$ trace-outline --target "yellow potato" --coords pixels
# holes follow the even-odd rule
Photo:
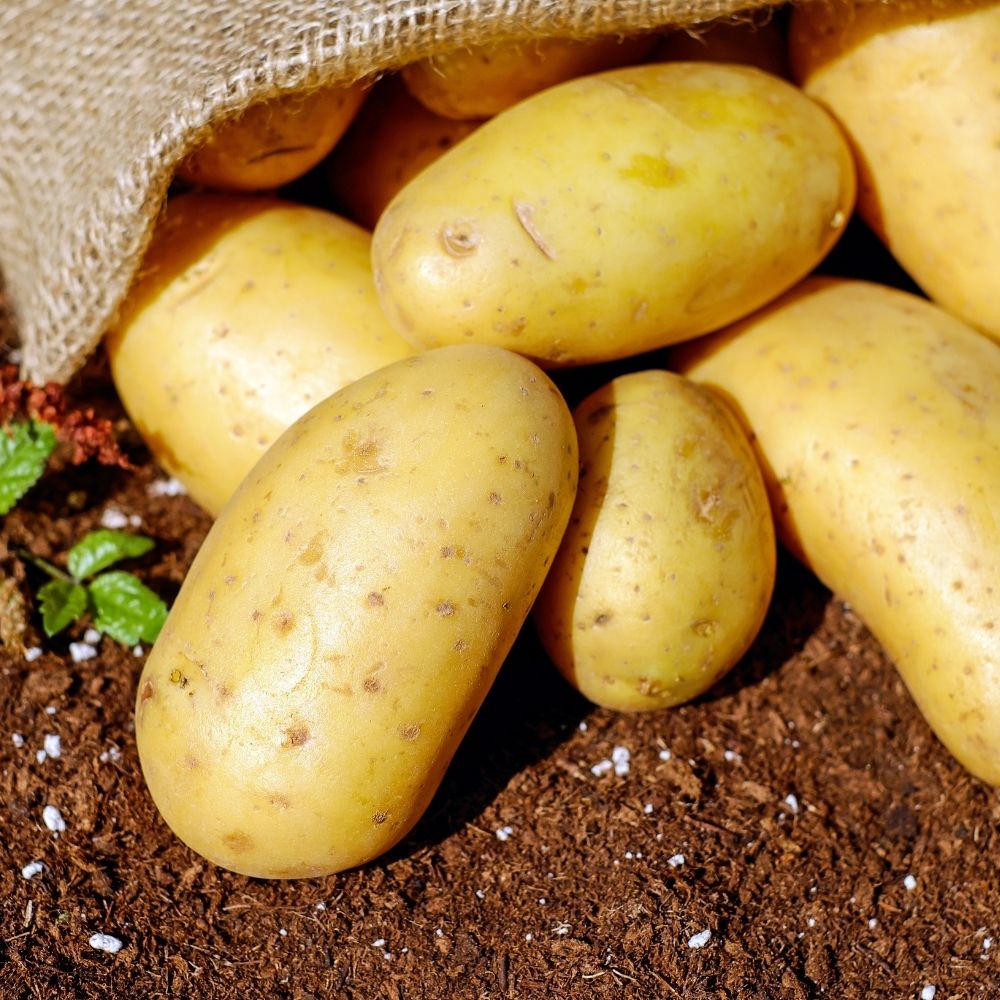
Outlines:
[[[435,114],[413,98],[398,77],[389,77],[377,86],[348,131],[332,153],[324,167],[330,189],[338,206],[350,217],[369,228],[374,228],[383,210],[406,182],[480,125],[479,121],[449,119]]]
[[[730,396],[752,429],[773,492],[772,503],[783,537],[830,588],[849,602],[895,662],[912,695],[939,738],[972,773],[992,784],[1000,784],[1000,347],[924,299],[879,285],[838,279],[811,279],[783,299],[732,329],[681,352],[680,366],[689,376]]]
[[[211,528],[138,682],[136,744],[150,792],[167,823],[191,848],[220,865],[252,876],[281,878],[324,875],[363,863],[391,848],[421,816],[530,609],[567,523],[576,487],[578,460],[573,420],[562,398],[543,372],[517,355],[487,346],[469,345],[413,356],[365,377],[315,407],[283,435],[249,476]]]
[[[1000,300],[995,287],[1000,268],[1000,220],[995,207],[1000,201],[1000,5],[993,0],[895,0],[891,3],[831,2],[800,4],[793,15],[790,42],[793,67],[806,92],[828,107],[840,119],[856,149],[859,168],[859,211],[918,285],[933,299],[968,322],[1000,340]]]
[[[731,62],[752,65],[778,76],[786,78],[790,76],[785,25],[778,15],[770,11],[767,20],[759,24],[748,21],[717,21],[684,29],[675,29],[662,37],[650,53],[650,60]]]
[[[854,189],[853,167],[846,143],[828,115],[793,86],[755,68],[705,63],[670,63],[629,68],[574,80],[540,93],[489,121],[409,182],[385,211],[373,235],[373,260],[380,299],[394,327],[421,348],[473,340],[508,347],[547,365],[597,362],[635,354],[701,334],[749,313],[806,274],[836,241],[850,213]]]
[[[704,692],[740,659],[758,632],[766,614],[774,584],[776,554],[773,525],[763,479],[747,437],[733,414],[710,392],[671,372],[651,370],[620,376],[585,399],[574,411],[581,461],[580,487],[570,524],[534,610],[534,619],[546,650],[565,677],[589,699],[607,708],[626,710],[656,709],[680,704]]]
[[[369,85],[363,82],[347,86],[326,87],[306,93],[294,93],[251,106],[238,117],[220,124],[206,143],[187,156],[177,168],[177,176],[189,183],[227,191],[256,191],[276,188],[301,176],[321,161],[335,145],[361,106]]]
[[[487,118],[548,87],[576,77],[638,62],[649,52],[655,41],[654,36],[638,36],[630,38],[606,37],[578,40],[563,38],[547,38],[469,47],[436,55],[404,67],[401,74],[407,87],[417,100],[434,113],[447,118],[466,119]]]
[[[144,260],[144,268],[106,342],[112,375],[120,398],[158,463],[184,483],[192,497],[213,515],[218,512],[250,468],[282,431],[313,405],[351,381],[414,352],[388,325],[377,302],[371,271],[369,233],[330,213],[261,197],[191,194],[172,199]]]

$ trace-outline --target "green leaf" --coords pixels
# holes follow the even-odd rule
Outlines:
[[[154,547],[154,541],[148,537],[125,532],[106,530],[97,530],[89,533],[67,552],[67,565],[72,576],[77,580],[81,580],[108,567],[119,560],[143,555]]]
[[[53,580],[41,586],[37,594],[40,604],[43,628],[47,636],[51,637],[59,632],[78,619],[87,610],[88,602],[86,587],[71,581]]]
[[[8,514],[19,500],[41,476],[44,471],[46,463],[57,443],[53,426],[41,421],[32,420],[13,424],[0,430],[0,515]]]
[[[111,571],[96,577],[90,585],[89,590],[96,614],[93,624],[95,628],[123,644],[131,646],[141,641],[154,642],[167,617],[167,607],[161,599],[132,574],[122,571]]]

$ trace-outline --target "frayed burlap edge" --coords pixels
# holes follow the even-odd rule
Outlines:
[[[442,49],[496,39],[633,33],[668,25],[687,26],[742,12],[742,17],[775,6],[767,0],[495,0],[469,3],[456,0],[347,0],[339,3],[284,0],[233,5],[229,0],[116,0],[103,5],[68,4],[61,0],[8,0],[0,14],[0,269],[20,345],[24,375],[36,381],[66,381],[80,368],[109,326],[138,271],[177,162],[206,136],[214,124],[253,103],[289,91],[370,77]]]

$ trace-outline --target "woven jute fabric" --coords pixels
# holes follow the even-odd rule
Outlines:
[[[36,381],[70,379],[100,340],[136,275],[178,161],[208,135],[214,124],[256,102],[285,92],[371,76],[443,49],[497,39],[629,33],[667,25],[683,26],[771,6],[765,0],[304,0],[0,0],[0,270],[26,375]]]

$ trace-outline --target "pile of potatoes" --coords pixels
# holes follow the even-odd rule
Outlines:
[[[420,818],[518,633],[530,616],[555,667],[592,702],[618,710],[661,710],[699,696],[743,657],[763,622],[774,586],[776,537],[853,607],[891,656],[935,733],[972,774],[1000,785],[1000,311],[992,284],[1000,259],[1000,11],[996,2],[905,0],[889,5],[833,0],[782,11],[764,25],[719,25],[693,35],[515,44],[444,54],[385,78],[269,103],[224,126],[185,162],[135,287],[106,343],[119,395],[156,458],[216,518],[138,682],[136,732],[143,772],[162,816],[189,846],[221,866],[260,877],[320,876],[366,862],[398,843]],[[815,273],[857,212],[925,294]],[[571,405],[572,372],[590,387]]]

